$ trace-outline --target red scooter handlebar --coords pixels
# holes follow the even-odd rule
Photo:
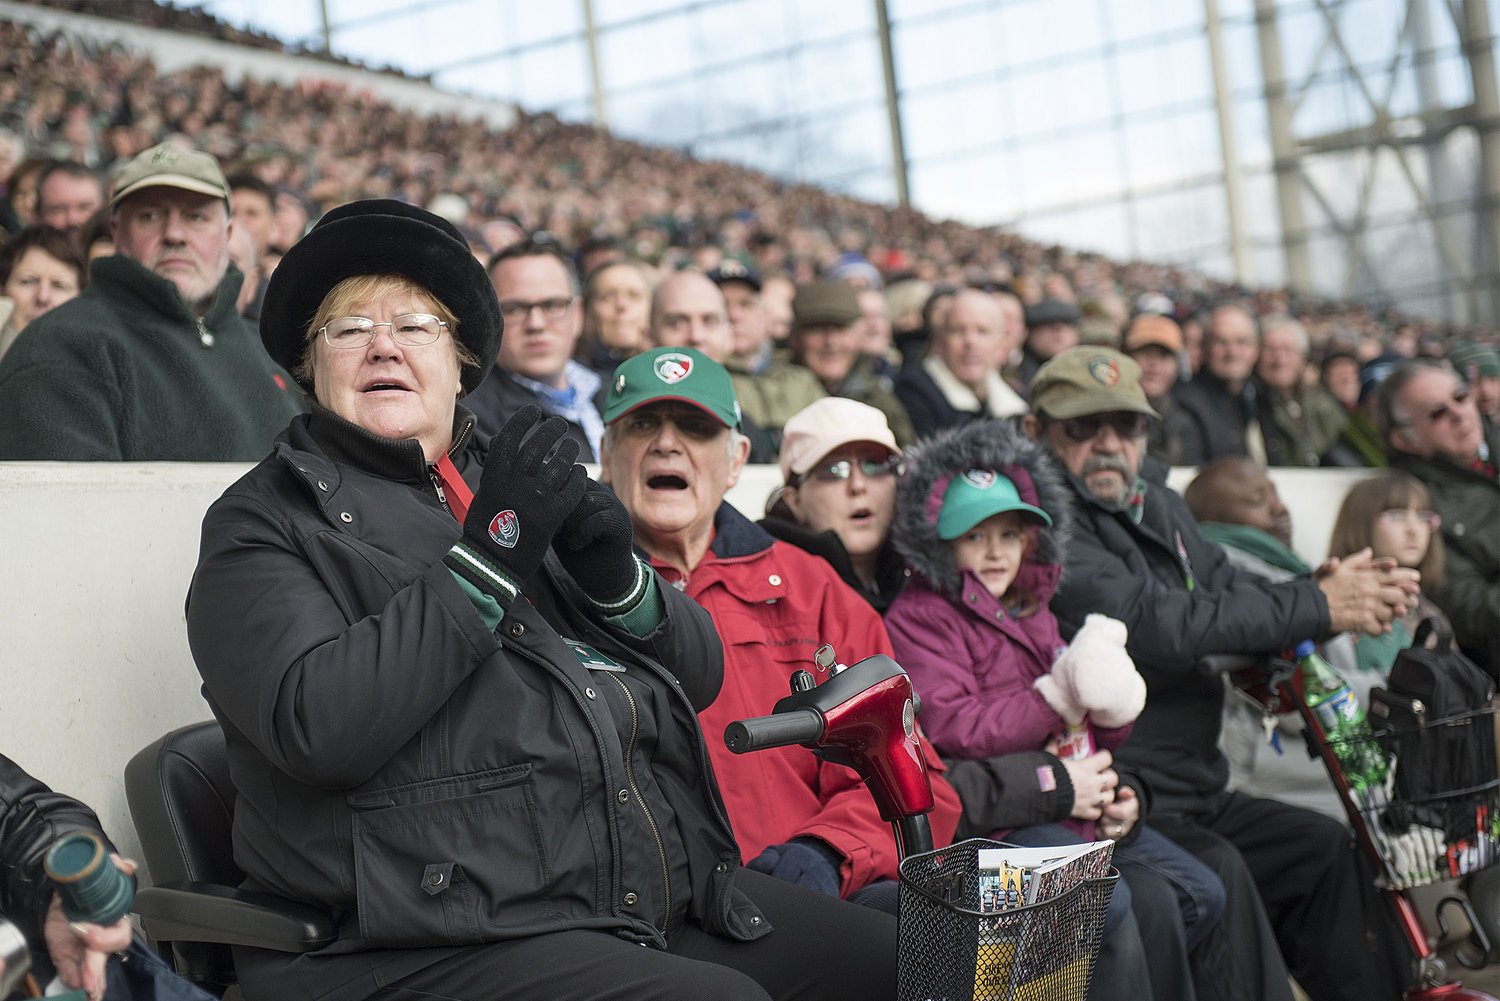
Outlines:
[[[735,753],[745,753],[751,751],[798,744],[813,747],[824,735],[824,721],[820,713],[814,708],[800,708],[781,713],[735,721],[729,724],[725,732],[725,741],[728,748]]]

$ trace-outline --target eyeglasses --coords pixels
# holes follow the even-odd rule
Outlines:
[[[902,458],[893,455],[881,460],[866,459],[856,460],[844,459],[810,470],[805,474],[794,476],[789,480],[789,485],[796,487],[809,478],[824,483],[844,482],[850,478],[856,467],[867,479],[879,479],[899,475],[903,470]]]
[[[1146,435],[1150,425],[1150,418],[1144,414],[1133,412],[1112,412],[1056,421],[1068,438],[1077,443],[1089,442],[1096,438],[1107,425],[1122,439],[1134,440]]]
[[[1460,386],[1454,391],[1451,402],[1442,403],[1428,410],[1425,416],[1431,424],[1443,419],[1458,420],[1462,416],[1459,409],[1468,401],[1472,391],[1469,386]]]
[[[392,321],[378,323],[362,316],[351,316],[332,319],[320,329],[320,334],[331,347],[338,349],[351,349],[363,347],[372,342],[378,327],[390,327],[393,340],[405,346],[422,346],[435,342],[448,324],[432,314],[420,313],[397,315]]]
[[[1415,511],[1408,509],[1389,509],[1379,512],[1377,518],[1381,523],[1391,526],[1416,524],[1432,531],[1437,530],[1441,524],[1441,518],[1439,514],[1433,511]]]
[[[537,301],[505,300],[500,303],[501,314],[507,323],[521,323],[528,319],[533,309],[540,308],[547,319],[552,320],[562,319],[574,300],[570,298],[551,298]]]

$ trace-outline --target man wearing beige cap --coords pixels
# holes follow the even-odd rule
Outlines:
[[[94,260],[86,292],[31,324],[0,363],[0,460],[251,461],[264,457],[275,437],[304,406],[293,380],[274,364],[235,308],[243,276],[229,262],[229,188],[215,160],[207,154],[164,143],[140,153],[119,173],[109,205],[117,255]]]
[[[1182,465],[1182,426],[1183,416],[1177,408],[1171,392],[1179,377],[1184,344],[1181,328],[1173,319],[1157,314],[1140,314],[1129,323],[1122,338],[1123,352],[1137,362],[1141,369],[1140,384],[1151,406],[1161,418],[1153,423],[1147,439],[1147,451],[1150,456],[1169,465]]]
[[[1416,596],[1415,573],[1374,564],[1368,551],[1312,574],[1277,584],[1255,579],[1233,568],[1220,548],[1203,537],[1182,499],[1165,486],[1165,467],[1142,454],[1151,422],[1157,419],[1140,385],[1141,368],[1125,354],[1086,345],[1061,353],[1040,368],[1031,385],[1032,413],[1022,418],[1023,430],[1044,444],[1065,468],[1079,506],[1062,581],[1050,605],[1066,638],[1093,612],[1127,623],[1130,655],[1147,683],[1147,704],[1116,760],[1143,776],[1153,793],[1152,824],[1215,867],[1229,892],[1229,908],[1221,922],[1236,967],[1224,982],[1261,982],[1249,996],[1262,997],[1285,977],[1272,950],[1255,948],[1265,923],[1241,877],[1247,866],[1290,971],[1314,1001],[1396,999],[1400,946],[1388,943],[1382,907],[1342,825],[1320,814],[1227,790],[1228,762],[1217,747],[1225,695],[1221,679],[1200,673],[1199,659],[1210,653],[1270,654],[1353,628],[1376,634]]]
[[[895,508],[895,486],[901,467],[901,454],[884,414],[870,406],[841,397],[823,397],[803,409],[787,420],[779,462],[784,485],[760,525],[774,536],[822,559],[882,615],[907,580],[903,561],[888,541]]]

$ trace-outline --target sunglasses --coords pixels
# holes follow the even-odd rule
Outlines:
[[[1454,392],[1451,402],[1444,402],[1427,411],[1426,417],[1431,424],[1444,419],[1457,420],[1462,416],[1459,409],[1469,400],[1472,390],[1467,386],[1461,386]]]
[[[849,480],[856,467],[867,479],[877,479],[899,475],[903,467],[902,459],[898,456],[890,456],[881,460],[864,459],[860,460],[844,459],[810,470],[805,474],[793,476],[789,482],[791,486],[798,486],[809,478],[826,483],[834,483]]]
[[[1150,418],[1145,414],[1130,412],[1111,412],[1055,421],[1068,438],[1077,443],[1089,442],[1096,438],[1106,425],[1121,439],[1133,440],[1146,436],[1150,426]]]

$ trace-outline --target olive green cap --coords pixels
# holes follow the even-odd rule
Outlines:
[[[1062,420],[1108,412],[1137,412],[1159,419],[1140,386],[1141,369],[1137,362],[1121,352],[1100,346],[1084,345],[1061,352],[1039,368],[1030,385],[1030,404],[1034,411]]]

